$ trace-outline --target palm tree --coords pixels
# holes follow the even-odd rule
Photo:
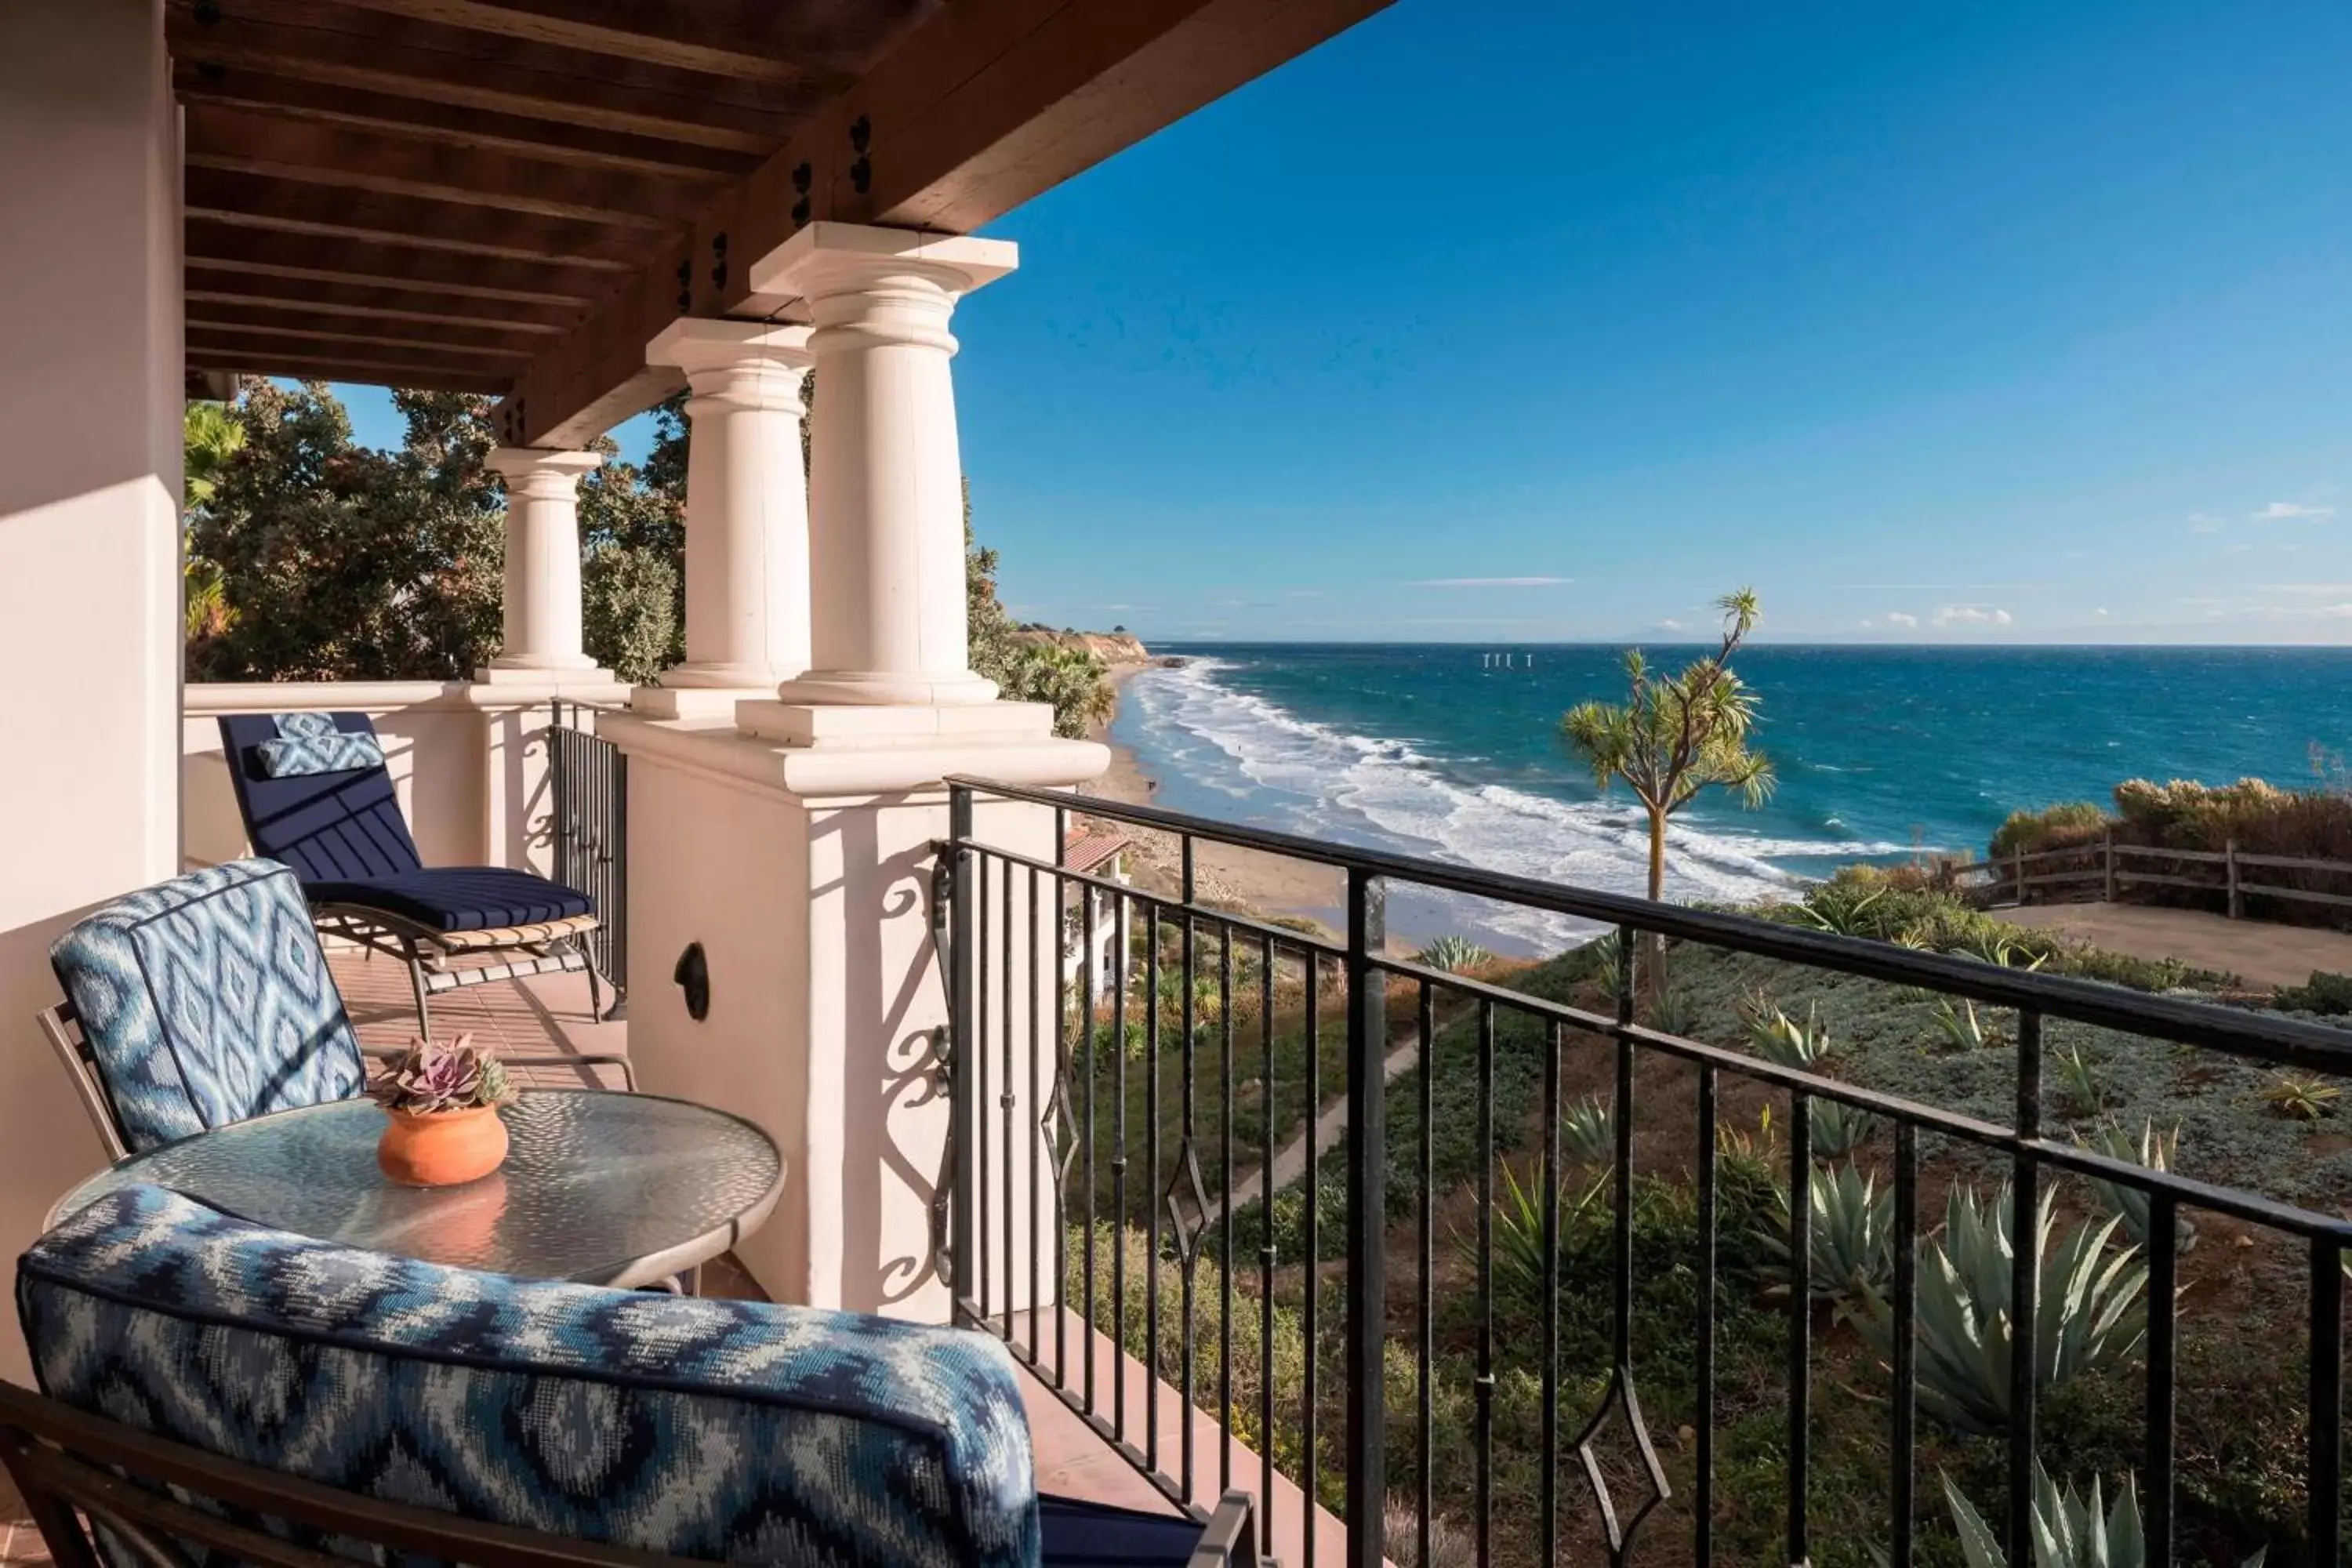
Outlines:
[[[1559,722],[1562,739],[1584,760],[1602,792],[1622,780],[1634,794],[1648,814],[1648,897],[1655,901],[1663,897],[1667,820],[1710,785],[1737,790],[1750,809],[1766,801],[1777,783],[1770,762],[1747,745],[1759,700],[1730,668],[1730,661],[1760,616],[1759,603],[1753,590],[1743,588],[1717,601],[1725,621],[1718,648],[1673,676],[1654,675],[1639,648],[1623,656],[1631,693],[1623,706],[1588,700],[1567,712]],[[1653,939],[1649,984],[1654,996],[1663,989],[1663,950]]]
[[[247,428],[222,405],[206,401],[188,404],[184,416],[184,514],[186,521],[184,559],[184,636],[191,642],[225,634],[237,618],[236,609],[227,601],[222,567],[198,555],[194,547],[193,515],[209,504],[216,495],[219,477],[246,442]]]

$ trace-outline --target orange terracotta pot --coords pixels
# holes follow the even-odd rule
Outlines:
[[[499,1168],[509,1150],[509,1134],[494,1106],[420,1114],[397,1110],[388,1111],[389,1123],[379,1142],[379,1166],[393,1181],[411,1186],[447,1186],[473,1181]]]

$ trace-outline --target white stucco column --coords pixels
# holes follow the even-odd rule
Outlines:
[[[504,580],[504,641],[502,651],[479,676],[488,681],[506,679],[504,672],[562,672],[610,680],[609,672],[598,670],[583,647],[581,548],[577,515],[578,479],[602,463],[601,455],[587,451],[503,447],[489,453],[488,465],[506,480],[508,491]]]
[[[105,1164],[105,1151],[30,1020],[62,997],[47,956],[49,942],[94,907],[179,870],[182,429],[185,365],[182,318],[180,152],[161,0],[81,0],[75,5],[0,4],[0,337],[12,374],[0,378],[0,667],[11,671],[7,741],[0,743],[0,1258],[23,1251],[58,1195]],[[30,1382],[15,1314],[0,1321],[0,1378]]]
[[[780,681],[806,670],[810,657],[808,489],[802,457],[803,388],[811,362],[808,326],[687,318],[676,321],[647,345],[647,363],[683,369],[693,393],[685,408],[691,425],[685,546],[686,661],[633,696],[632,707],[662,717],[700,711],[728,716],[737,697],[770,697]]]
[[[1015,269],[1018,249],[1008,242],[817,222],[751,268],[755,292],[803,297],[816,326],[808,340],[820,387],[812,431],[812,649],[808,672],[782,684],[777,694],[786,704],[957,705],[989,702],[996,688],[969,669],[961,462],[950,363],[959,345],[948,329],[956,303],[965,294]]]

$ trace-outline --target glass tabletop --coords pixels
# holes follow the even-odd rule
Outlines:
[[[782,1189],[782,1160],[773,1142],[750,1122],[720,1110],[663,1097],[589,1089],[531,1089],[500,1110],[511,1145],[501,1169],[469,1184],[439,1189],[400,1186],[381,1173],[374,1156],[386,1113],[364,1098],[285,1111],[213,1130],[131,1156],[76,1188],[57,1208],[60,1215],[124,1184],[151,1182],[261,1226],[437,1263],[515,1275],[629,1288],[656,1282],[718,1255],[765,1220]]]

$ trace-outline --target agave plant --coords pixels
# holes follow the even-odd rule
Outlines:
[[[1759,1215],[1767,1213],[1775,1202],[1786,1203],[1780,1193],[1780,1173],[1785,1164],[1778,1138],[1772,1129],[1770,1106],[1760,1109],[1758,1129],[1752,1133],[1732,1125],[1718,1126],[1717,1136],[1717,1186],[1727,1212]]]
[[[2315,1121],[2332,1113],[2343,1092],[2339,1088],[2310,1075],[2282,1072],[2259,1095],[2273,1115],[2293,1121]]]
[[[1809,1295],[1816,1300],[1858,1301],[1885,1289],[1894,1272],[1893,1194],[1877,1190],[1873,1177],[1852,1163],[1833,1168],[1813,1163],[1809,1174]],[[1784,1295],[1789,1288],[1792,1206],[1786,1193],[1779,1194],[1778,1228],[1766,1228],[1760,1236],[1769,1258],[1764,1272],[1780,1282],[1778,1289]]]
[[[2049,1476],[2036,1457],[2032,1522],[2032,1568],[2149,1568],[2134,1476],[2126,1472],[2111,1510],[2105,1505],[2100,1480],[2094,1476],[2086,1492],[2078,1491],[2070,1480],[2063,1488]],[[2012,1568],[2001,1535],[1989,1524],[1946,1475],[1941,1482],[1960,1542],[1965,1568]],[[2264,1546],[2245,1560],[2240,1568],[2262,1568],[2268,1550]]]
[[[1525,1299],[1540,1299],[1546,1281],[1544,1238],[1546,1217],[1541,1177],[1533,1172],[1524,1184],[1508,1163],[1502,1165],[1503,1192],[1496,1196],[1492,1231],[1493,1263],[1498,1285],[1517,1291]],[[1573,1236],[1596,1206],[1607,1207],[1601,1197],[1609,1181],[1605,1174],[1580,1189],[1572,1185],[1570,1177],[1563,1171],[1559,1183],[1560,1257],[1568,1255]]]
[[[2096,1064],[2084,1058],[2078,1045],[2056,1057],[2060,1090],[2074,1115],[2089,1115],[2096,1112],[2105,1101],[2105,1085]]]
[[[1997,1026],[1985,1026],[1979,1019],[1973,1000],[1960,999],[1956,1007],[1954,999],[1947,997],[1937,1003],[1932,1015],[1933,1022],[1948,1044],[1957,1050],[1972,1051],[2000,1044],[2003,1038]]]
[[[1924,1244],[1916,1301],[1918,1399],[1923,1409],[1962,1432],[1992,1436],[2006,1431],[2010,1417],[2012,1252],[2009,1221],[2013,1205],[2006,1183],[1988,1205],[1970,1188],[1955,1184],[1948,1196],[1942,1240]],[[2035,1355],[2036,1384],[2045,1394],[2084,1372],[2119,1363],[2136,1352],[2145,1336],[2147,1272],[2133,1248],[2108,1249],[2119,1219],[2080,1226],[2053,1251],[2053,1194],[2044,1192],[2038,1208],[2034,1237],[2039,1270]],[[1859,1326],[1881,1355],[1891,1359],[1895,1328],[1893,1308],[1874,1290]]]
[[[1434,939],[1416,955],[1414,962],[1423,967],[1451,973],[1475,969],[1491,963],[1494,955],[1482,946],[1460,935],[1449,934]]]
[[[1831,1054],[1832,1043],[1827,1030],[1819,1024],[1817,1006],[1809,1006],[1806,1021],[1801,1025],[1788,1016],[1768,994],[1759,991],[1747,995],[1738,1006],[1750,1042],[1760,1056],[1780,1066],[1803,1070],[1812,1070]]]
[[[2077,1144],[2118,1161],[2137,1163],[2156,1172],[2168,1172],[2177,1152],[2179,1131],[2178,1125],[2168,1133],[2159,1134],[2148,1120],[2137,1143],[2124,1128],[2108,1122],[2098,1125],[2087,1141],[2078,1137]],[[2145,1247],[2148,1241],[2151,1206],[2150,1193],[2137,1186],[2096,1177],[2084,1178],[2102,1208],[2121,1220],[2124,1230],[2135,1245]],[[2179,1221],[2179,1233],[2185,1237],[2193,1236],[2193,1229],[2185,1219]]]
[[[1612,1103],[1588,1096],[1569,1108],[1562,1119],[1561,1131],[1566,1150],[1572,1158],[1587,1163],[1602,1164],[1613,1162],[1616,1147],[1616,1133]]]
[[[1853,1106],[1832,1100],[1813,1099],[1808,1107],[1808,1142],[1811,1153],[1824,1160],[1842,1160],[1849,1157],[1871,1138],[1879,1125],[1878,1118]]]
[[[1791,906],[1795,919],[1828,934],[1874,939],[1880,934],[1881,922],[1871,911],[1888,891],[1884,886],[1855,893],[1833,882],[1814,889],[1803,902]]]
[[[1685,994],[1668,985],[1657,994],[1651,1005],[1650,1026],[1664,1035],[1687,1036],[1695,1025],[1696,1014]]]

